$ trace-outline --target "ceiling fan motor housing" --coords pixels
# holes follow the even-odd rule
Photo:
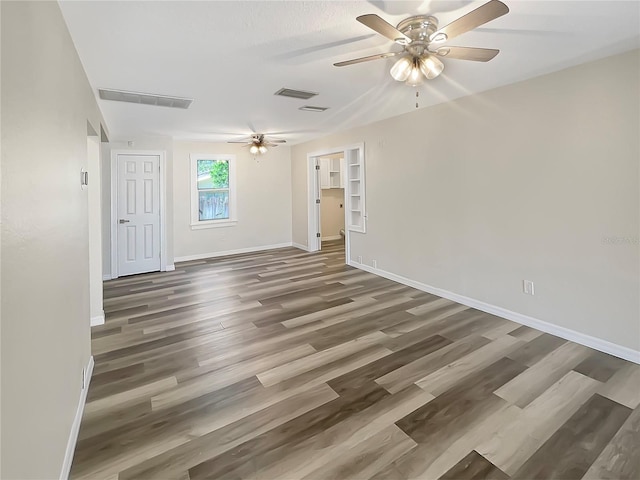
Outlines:
[[[417,16],[412,16],[401,21],[396,28],[401,32],[412,40],[412,43],[415,42],[429,43],[429,37],[437,31],[438,27],[438,21],[436,17],[425,15],[415,15]]]

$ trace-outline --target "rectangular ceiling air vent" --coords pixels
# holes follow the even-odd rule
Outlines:
[[[299,110],[315,112],[322,112],[326,111],[329,107],[323,107],[306,105],[301,107],[300,106]]]
[[[148,105],[187,109],[193,101],[193,99],[153,94],[107,89],[98,89],[100,98],[104,100],[118,101]]]
[[[289,97],[299,99],[309,99],[319,94],[317,92],[313,92],[284,88],[282,88],[276,92],[275,91],[275,95]]]

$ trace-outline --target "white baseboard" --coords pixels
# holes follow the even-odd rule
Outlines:
[[[175,271],[175,265],[173,264],[169,265],[167,265],[165,271],[169,272],[170,271]]]
[[[107,281],[112,279],[112,278],[111,274],[104,274],[102,278],[104,280],[102,281]]]
[[[223,251],[192,255],[177,257],[173,258],[175,263],[189,261],[226,256],[245,253],[250,253],[268,250],[289,247],[293,244],[289,242],[290,243],[285,243],[252,247]]]
[[[90,325],[91,327],[101,325],[105,323],[105,315],[103,310],[102,313],[96,316],[90,318]]]
[[[297,243],[292,243],[292,246],[299,249],[306,251],[309,251],[308,247],[304,245]]]
[[[335,236],[322,237],[321,240],[323,241],[327,241],[338,240],[342,238],[342,236],[340,235],[333,235]]]
[[[67,445],[64,459],[60,476],[60,480],[67,480],[69,476],[79,432],[89,386],[94,366],[94,358],[91,356],[85,369],[84,388],[81,389],[80,396],[76,412],[72,425]]]
[[[638,364],[640,364],[640,351],[629,348],[570,329],[541,320],[449,291],[412,280],[402,276],[353,261],[349,261],[349,265],[388,279],[449,300],[477,309],[553,335]]]

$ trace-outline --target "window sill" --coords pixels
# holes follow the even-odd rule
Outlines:
[[[192,223],[190,226],[191,230],[196,230],[214,228],[218,228],[235,226],[238,223],[237,220],[227,220],[223,221],[201,222],[196,223]]]

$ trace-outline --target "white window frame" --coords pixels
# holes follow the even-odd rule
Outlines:
[[[237,224],[237,206],[236,183],[236,159],[235,155],[223,154],[190,154],[190,160],[191,164],[190,173],[191,195],[191,228],[192,230],[233,226]],[[223,160],[228,161],[229,167],[229,218],[216,220],[199,220],[197,176],[197,164],[198,160]]]

